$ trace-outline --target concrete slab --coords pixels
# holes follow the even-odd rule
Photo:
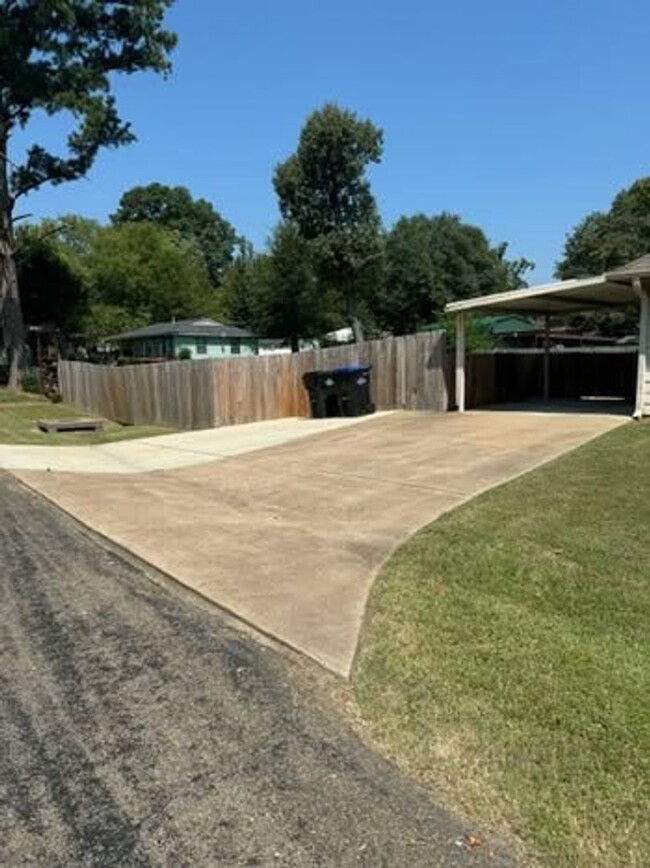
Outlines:
[[[393,549],[421,526],[488,487],[509,479],[627,421],[617,416],[478,412],[438,415],[399,412],[271,448],[195,466],[138,474],[17,473],[24,481],[93,528],[261,630],[308,655],[335,672],[348,677],[352,665],[367,598],[375,574]]]
[[[121,474],[140,473],[200,464],[308,437],[315,434],[361,424],[374,416],[318,419],[291,418],[123,441],[98,445],[78,446],[18,445],[0,444],[0,469],[13,470],[32,470]]]

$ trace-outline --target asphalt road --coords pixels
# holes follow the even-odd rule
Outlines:
[[[505,856],[457,845],[468,830],[356,737],[327,702],[320,702],[318,680],[305,675],[312,664],[301,664],[235,630],[230,623],[97,542],[81,528],[7,475],[0,474],[0,864],[12,866],[299,866],[391,866],[505,864]]]

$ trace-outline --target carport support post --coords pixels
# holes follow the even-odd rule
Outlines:
[[[543,373],[543,401],[548,403],[550,395],[550,316],[546,313],[544,320],[544,350]]]
[[[649,370],[648,353],[650,342],[650,287],[644,284],[641,279],[635,279],[633,285],[640,299],[640,316],[638,362],[636,400],[634,418],[642,418],[644,411],[644,405],[647,399],[645,395],[646,387],[645,383],[647,371]]]
[[[456,394],[456,403],[458,411],[462,413],[466,410],[465,403],[466,373],[465,371],[466,352],[465,312],[459,311],[456,316],[456,380],[455,384]]]

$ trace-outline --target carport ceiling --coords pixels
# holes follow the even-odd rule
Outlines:
[[[626,282],[624,277],[619,280],[613,279],[613,274],[581,279],[564,281],[523,289],[468,299],[451,303],[446,306],[448,312],[471,312],[480,310],[487,312],[517,311],[535,314],[558,314],[571,313],[579,311],[618,308],[638,302],[638,294],[631,282]]]
[[[468,299],[447,304],[446,311],[456,313],[456,402],[460,412],[465,411],[465,369],[466,341],[465,314],[477,311],[486,312],[512,311],[546,315],[546,332],[544,370],[544,400],[549,399],[550,343],[548,339],[549,315],[592,310],[620,308],[638,302],[640,314],[637,389],[635,417],[650,415],[650,254],[646,254],[622,267],[596,277],[572,280]]]

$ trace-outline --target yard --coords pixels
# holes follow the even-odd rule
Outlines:
[[[456,808],[476,820],[479,828],[517,841],[532,863],[556,866],[647,866],[650,834],[650,423],[630,423],[541,469],[491,491],[447,515],[416,535],[394,555],[377,580],[371,600],[355,677],[355,694],[364,722],[386,751]]]
[[[65,445],[98,444],[142,437],[149,437],[161,434],[172,433],[173,429],[150,426],[121,426],[112,422],[106,422],[104,430],[99,432],[44,433],[37,428],[37,420],[47,418],[62,419],[89,416],[87,412],[62,403],[52,403],[36,395],[0,388],[0,444]]]

